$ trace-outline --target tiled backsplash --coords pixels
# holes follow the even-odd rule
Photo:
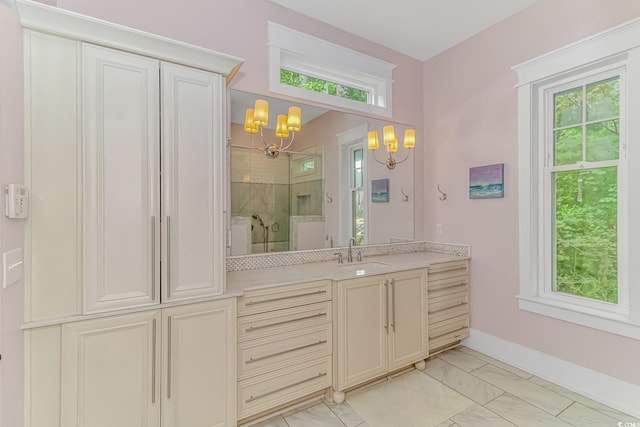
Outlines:
[[[339,251],[346,255],[346,251],[344,247],[290,252],[286,252],[226,257],[226,268],[227,272],[294,265],[330,261],[336,258],[334,253]],[[361,246],[355,247],[355,253],[361,252],[363,257],[370,256],[389,255],[420,252],[431,252],[470,257],[470,246],[435,242],[422,241],[418,242],[398,243]]]

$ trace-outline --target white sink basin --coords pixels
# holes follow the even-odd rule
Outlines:
[[[377,270],[384,269],[390,266],[390,264],[383,263],[379,262],[361,262],[357,263],[347,263],[336,266],[341,269],[341,271],[347,272],[356,276],[360,276],[370,274],[374,274]]]
[[[341,268],[351,268],[372,269],[384,267],[388,267],[390,265],[389,264],[378,262],[357,262],[355,263],[349,263],[339,264],[338,267]]]

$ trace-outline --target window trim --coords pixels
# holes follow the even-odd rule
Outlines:
[[[396,65],[362,53],[286,27],[268,20],[269,52],[269,87],[272,92],[370,114],[392,117],[392,73]],[[369,104],[280,83],[280,68],[323,78],[370,91],[373,103]]]
[[[545,88],[557,87],[564,83],[617,68],[624,68],[626,72],[626,93],[621,89],[621,107],[627,110],[620,112],[621,117],[632,117],[640,112],[640,79],[632,80],[634,75],[640,71],[640,19],[635,19],[626,23],[513,67],[520,79],[517,86],[518,95],[519,195],[520,279],[519,308],[525,310],[625,336],[640,339],[640,267],[633,265],[627,261],[640,254],[640,227],[627,220],[639,212],[640,202],[626,197],[634,192],[627,185],[640,176],[635,170],[640,164],[637,158],[622,159],[622,150],[627,151],[627,146],[622,141],[629,141],[640,136],[640,124],[628,122],[621,128],[621,145],[620,164],[618,173],[622,186],[618,189],[622,201],[619,210],[625,217],[618,221],[627,221],[629,233],[619,233],[620,264],[625,264],[626,268],[619,267],[619,283],[628,282],[628,299],[615,310],[603,310],[594,304],[581,304],[583,297],[557,298],[557,293],[551,297],[544,292],[545,272],[548,262],[546,255],[551,249],[545,250],[545,204],[549,195],[546,190],[544,166],[546,153],[544,119],[546,113]],[[635,96],[626,96],[631,90]]]

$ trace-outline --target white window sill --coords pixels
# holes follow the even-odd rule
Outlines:
[[[608,332],[635,339],[640,339],[640,325],[631,323],[628,317],[617,314],[603,312],[601,311],[540,297],[536,297],[518,296],[519,308],[523,310],[551,317],[573,323]]]

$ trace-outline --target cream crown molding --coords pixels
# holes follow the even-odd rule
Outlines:
[[[226,76],[233,75],[244,60],[236,57],[138,30],[28,0],[16,0],[22,26],[25,28],[122,50],[217,73]]]

